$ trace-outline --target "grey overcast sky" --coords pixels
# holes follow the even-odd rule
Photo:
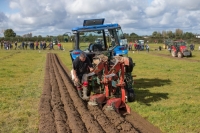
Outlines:
[[[41,36],[54,35],[59,35],[69,31],[74,27],[83,25],[83,19],[101,18],[105,18],[105,23],[119,23],[122,27],[124,33],[131,33],[133,32],[139,35],[151,35],[155,31],[163,32],[163,30],[167,31],[172,30],[174,33],[175,29],[180,29],[186,32],[190,32],[200,34],[200,0],[0,0],[0,36],[3,36],[3,30],[10,28],[14,30],[17,35],[21,35],[32,32],[33,36],[43,35]]]

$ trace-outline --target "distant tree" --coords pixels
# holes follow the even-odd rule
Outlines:
[[[163,30],[162,33],[162,35],[164,38],[167,37],[167,32]]]
[[[5,38],[10,37],[15,37],[16,35],[16,33],[11,29],[6,29],[4,32],[4,37],[7,37]]]
[[[127,38],[129,37],[129,34],[128,33],[124,33],[124,37]]]
[[[160,38],[161,36],[162,38],[162,34],[159,32],[157,32],[156,37]]]
[[[32,41],[38,41],[38,37],[36,36],[35,35],[32,39],[34,40]]]
[[[183,31],[180,29],[176,29],[175,34],[175,38],[177,39],[181,39],[183,34]]]
[[[168,38],[174,38],[175,37],[172,31],[167,31],[167,34]]]
[[[139,36],[135,33],[131,33],[130,36],[133,37],[137,37]]]
[[[176,29],[175,34],[178,35],[176,34],[181,35],[183,34],[183,31],[180,29]]]
[[[57,37],[58,41],[63,42],[64,39],[63,35],[58,35]]]
[[[16,37],[22,37],[20,35],[16,35]]]
[[[157,35],[157,31],[154,31],[152,34],[153,37],[156,37]]]
[[[44,41],[41,35],[38,35],[37,39],[39,40],[37,41]]]
[[[195,37],[195,35],[194,34],[190,32],[187,32],[183,34],[183,38],[186,39],[196,38]]]

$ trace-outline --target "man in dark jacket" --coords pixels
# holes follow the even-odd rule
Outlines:
[[[88,58],[84,52],[80,52],[82,53],[73,61],[72,78],[74,82],[74,84],[77,88],[79,96],[83,98],[81,99],[88,100],[89,97],[87,97],[87,89],[88,83],[87,78],[87,74],[89,71],[93,71],[92,65],[89,58]],[[83,91],[83,95],[82,97],[82,93]]]

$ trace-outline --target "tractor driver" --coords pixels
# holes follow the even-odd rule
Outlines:
[[[88,84],[87,77],[87,72],[92,71],[93,71],[92,65],[89,58],[87,56],[84,52],[81,52],[79,56],[80,57],[78,57],[73,61],[73,65],[72,74],[74,77],[74,78],[72,77],[73,80],[78,92],[78,95],[84,100],[88,100],[89,97],[87,97],[87,88]],[[83,91],[83,95],[82,97],[82,93]]]

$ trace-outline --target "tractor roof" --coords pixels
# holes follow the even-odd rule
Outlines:
[[[177,41],[173,41],[176,42],[186,42],[183,40],[175,40]]]
[[[83,26],[73,28],[72,31],[75,32],[90,31],[98,30],[109,29],[115,29],[120,27],[121,26],[116,23],[114,24],[104,24],[104,19],[92,19],[90,20],[85,20],[84,19]]]

